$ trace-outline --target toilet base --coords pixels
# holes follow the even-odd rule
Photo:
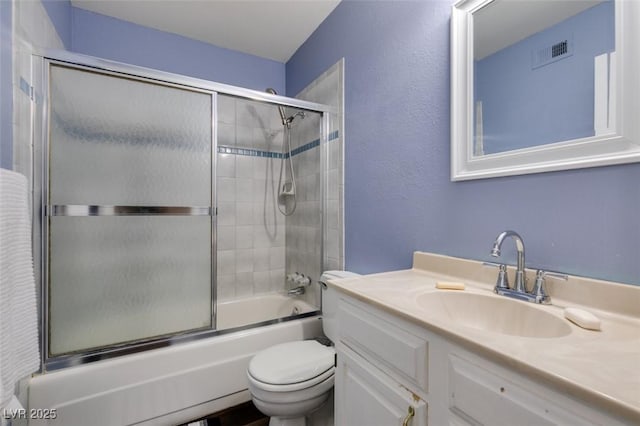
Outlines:
[[[269,426],[307,426],[306,417],[302,416],[304,417],[289,418],[271,417],[269,422]]]

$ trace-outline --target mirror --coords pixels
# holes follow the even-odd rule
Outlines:
[[[452,22],[451,93],[452,97],[451,120],[452,181],[635,162],[640,161],[640,140],[636,115],[640,108],[640,86],[636,77],[640,71],[637,51],[640,38],[640,2],[624,0],[462,0],[453,5]]]
[[[615,83],[609,76],[609,70],[615,67],[614,1],[512,1],[496,0],[473,13],[474,64],[474,156],[490,154],[609,133],[611,129],[608,112],[616,99],[608,93],[609,83]],[[519,15],[527,17],[524,21],[518,20]],[[594,97],[600,99],[597,109]]]

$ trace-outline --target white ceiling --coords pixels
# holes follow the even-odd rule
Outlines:
[[[524,39],[533,34],[550,27],[599,3],[604,0],[556,0],[552,1],[538,0],[496,0],[474,13],[474,59],[479,60],[504,48]]]
[[[127,0],[71,0],[73,6],[156,29],[180,35],[229,49],[285,63],[332,11],[339,4],[340,0]]]

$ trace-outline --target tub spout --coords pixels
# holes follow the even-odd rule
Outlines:
[[[299,286],[288,290],[287,294],[291,296],[297,296],[305,294],[305,290],[306,291],[304,286]]]

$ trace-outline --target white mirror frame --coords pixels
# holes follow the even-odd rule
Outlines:
[[[453,5],[451,27],[451,181],[457,181],[581,168],[636,162],[640,161],[640,0],[615,0],[616,78],[615,108],[615,133],[566,141],[482,156],[473,157],[473,93],[473,45],[473,13],[495,0],[460,0]]]

